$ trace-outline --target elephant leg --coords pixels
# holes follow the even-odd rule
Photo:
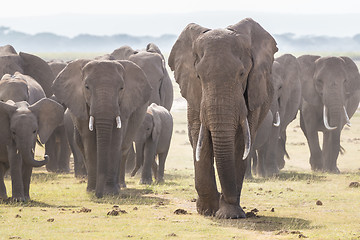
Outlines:
[[[250,179],[254,178],[252,176],[252,162],[256,154],[253,153],[255,152],[251,150],[250,154],[248,156],[245,161],[247,161],[247,166],[245,176],[246,179]]]
[[[29,200],[30,198],[29,192],[30,188],[30,184],[32,172],[32,167],[25,164],[23,164],[22,167],[22,175],[24,190],[24,194],[25,200]]]
[[[68,139],[71,150],[73,154],[74,162],[74,167],[75,177],[83,177],[87,176],[87,170],[85,164],[86,164],[84,156],[84,148],[82,140],[78,130],[74,127],[73,130],[74,132],[69,134]]]
[[[16,147],[13,146],[11,147],[8,146],[7,150],[10,167],[10,171],[12,186],[12,198],[16,201],[25,201],[24,190],[23,182],[22,177],[22,160],[20,156],[16,152]]]
[[[109,160],[107,173],[107,177],[106,181],[104,194],[108,194],[113,195],[119,194],[120,189],[119,180],[119,173],[120,163],[122,159],[121,152],[121,134],[119,130],[118,130],[113,131],[112,138],[110,154],[111,158]]]
[[[140,169],[143,164],[144,158],[144,148],[145,146],[143,142],[136,142],[136,163],[134,168],[131,174],[132,177],[135,176],[135,175],[139,169]]]
[[[82,135],[81,133],[81,138],[83,142],[84,152],[88,176],[87,189],[87,191],[95,191],[96,186],[97,170],[97,150],[96,137],[94,133],[92,132],[87,132],[87,129]]]
[[[71,154],[68,141],[66,135],[64,126],[63,125],[59,127],[58,127],[56,133],[57,131],[59,142],[57,143],[58,147],[58,170],[59,172],[68,173],[70,172],[70,154]]]
[[[158,183],[160,183],[164,182],[164,177],[165,163],[168,153],[168,151],[167,151],[163,153],[159,153],[158,155],[159,163],[158,169],[158,173],[156,178]]]
[[[0,199],[6,200],[7,198],[7,193],[4,181],[5,173],[7,171],[8,167],[5,163],[1,163],[0,161]]]
[[[340,173],[340,172],[337,166],[337,159],[339,154],[340,148],[340,139],[341,131],[337,129],[330,132],[328,131],[324,132],[323,139],[323,162],[324,164],[323,169],[328,172],[336,173]]]
[[[318,171],[323,169],[323,165],[322,152],[319,143],[319,139],[318,132],[316,128],[318,122],[322,120],[319,116],[315,115],[314,112],[317,112],[313,108],[308,106],[304,108],[304,103],[302,107],[303,108],[301,112],[300,113],[300,125],[303,132],[307,139],[308,144],[310,152],[310,161],[311,169],[314,171]]]
[[[286,130],[284,130],[284,131],[280,133],[280,138],[278,140],[278,150],[277,165],[279,169],[279,170],[284,168],[285,164],[284,155],[285,157],[286,149]]]
[[[156,158],[152,164],[152,171],[154,175],[154,177],[156,180],[157,182],[158,178],[158,164],[156,162]]]
[[[129,153],[127,154],[125,170],[128,174],[130,172],[135,168],[136,162],[136,155],[133,145],[131,145],[129,151]]]
[[[265,177],[265,172],[264,163],[266,160],[267,146],[265,145],[261,147],[260,147],[257,152],[258,152],[258,159],[257,163],[256,170],[258,176]]]
[[[141,177],[140,183],[143,184],[152,184],[152,165],[155,160],[156,153],[155,152],[156,146],[152,139],[148,139],[145,144],[144,153],[144,160]]]
[[[209,131],[205,131],[204,136],[203,143],[200,154],[200,160],[198,161],[194,160],[195,170],[195,187],[197,191],[198,195],[197,204],[197,209],[198,213],[208,216],[213,216],[218,211],[219,207],[219,201],[220,195],[217,189],[215,175],[214,163],[214,159],[210,137]],[[192,144],[194,145],[194,158],[195,160],[196,144]]]
[[[45,145],[45,154],[49,156],[49,160],[46,166],[47,171],[52,172],[57,172],[58,168],[58,164],[57,160],[58,160],[56,152],[56,135],[54,131],[49,138]]]

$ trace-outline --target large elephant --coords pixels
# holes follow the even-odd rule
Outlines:
[[[284,157],[287,154],[285,146],[286,140],[286,131],[287,127],[296,117],[301,101],[301,91],[300,68],[296,58],[290,54],[285,54],[276,58],[273,64],[272,71],[272,76],[271,78],[274,89],[274,95],[270,110],[272,113],[274,118],[273,122],[273,126],[269,129],[270,133],[268,140],[266,143],[267,147],[267,151],[264,158],[259,158],[258,165],[259,163],[257,174],[264,177],[272,176],[280,172],[278,171],[283,168],[285,164]]]
[[[47,163],[47,155],[44,161],[34,161],[34,151],[38,133],[42,143],[45,143],[55,128],[59,125],[63,118],[64,108],[52,100],[45,98],[45,94],[41,87],[35,80],[28,76],[16,72],[14,75],[5,74],[0,82],[0,136],[0,198],[7,198],[4,182],[4,173],[10,166],[10,171],[12,182],[12,197],[16,200],[23,201],[29,198],[29,187],[32,167],[39,167]]]
[[[157,182],[163,182],[164,175],[165,161],[169,150],[173,128],[173,119],[169,111],[165,108],[154,103],[152,103],[148,108],[145,118],[141,126],[135,139],[136,149],[136,165],[131,175],[134,176],[141,166],[143,165],[140,183],[145,184],[152,184],[152,177],[151,170],[153,170]],[[159,165],[158,167],[155,161],[156,155],[158,158]]]
[[[106,60],[106,58],[114,60],[128,60],[133,62],[139,66],[143,70],[146,75],[149,82],[153,90],[150,97],[149,101],[149,105],[152,103],[156,103],[157,105],[165,107],[170,112],[173,102],[173,87],[172,82],[168,74],[165,63],[165,59],[160,50],[155,44],[149,43],[144,50],[134,50],[128,46],[123,46],[113,51],[111,54],[103,56]],[[132,147],[127,158],[126,168],[128,172],[134,168],[135,155]],[[136,136],[138,138],[146,137],[145,136],[144,132],[139,131],[140,136]]]
[[[53,88],[57,99],[67,106],[73,116],[72,118],[81,138],[83,154],[85,158],[88,175],[87,191],[95,191],[95,195],[100,198],[105,194],[117,194],[121,185],[125,186],[124,157],[131,146],[137,130],[144,118],[151,91],[151,87],[143,71],[135,64],[129,61],[108,61],[86,60],[81,59],[69,63],[54,81]]]
[[[169,65],[174,72],[175,78],[180,87],[182,96],[187,100],[188,108],[188,117],[189,139],[193,148],[193,153],[195,169],[195,187],[198,193],[197,210],[200,214],[209,215],[215,215],[219,218],[244,218],[245,214],[240,205],[240,197],[246,166],[246,158],[250,150],[251,142],[254,138],[259,125],[266,115],[269,109],[273,95],[273,89],[270,79],[274,54],[277,50],[276,43],[271,35],[252,19],[245,19],[224,29],[216,29],[212,30],[195,24],[189,24],[182,32],[173,46],[169,58]],[[214,158],[220,182],[222,193],[218,192],[215,179]]]
[[[64,124],[62,124],[56,128],[46,144],[45,152],[49,157],[49,161],[46,167],[48,171],[53,172],[62,172],[66,173],[70,172],[70,156],[71,154],[69,144],[66,133],[65,129]],[[62,61],[52,61],[48,63],[53,73],[55,77],[65,68],[67,64]],[[58,100],[54,97],[51,97],[56,101]]]
[[[340,149],[340,135],[344,125],[346,124],[350,125],[350,119],[355,112],[359,104],[360,96],[360,77],[358,69],[354,62],[349,57],[324,57],[309,55],[299,56],[298,61],[300,65],[302,80],[302,101],[300,109],[300,126],[306,137],[310,151],[310,159],[311,169],[315,171],[324,171],[338,173],[337,160]],[[323,132],[323,145],[320,149],[318,131]]]

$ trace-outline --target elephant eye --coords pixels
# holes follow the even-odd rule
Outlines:
[[[149,128],[146,129],[147,131],[151,129]]]
[[[15,135],[16,135],[15,131],[12,131],[12,134]]]
[[[86,87],[84,88],[89,89],[89,86],[87,85],[84,86]]]
[[[36,130],[34,130],[33,133],[34,135],[36,132]]]

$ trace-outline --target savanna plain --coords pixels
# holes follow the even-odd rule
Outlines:
[[[345,151],[344,155],[339,155],[338,164],[341,174],[330,174],[311,171],[309,163],[309,152],[307,144],[299,125],[299,115],[288,127],[287,149],[290,157],[278,176],[266,179],[255,177],[244,182],[241,198],[241,205],[249,218],[234,220],[220,220],[213,217],[205,217],[197,214],[195,201],[197,196],[194,185],[194,176],[192,152],[187,133],[186,103],[181,99],[178,86],[174,83],[175,98],[172,113],[174,120],[174,131],[165,171],[165,184],[139,185],[140,176],[126,177],[127,189],[122,189],[120,195],[97,199],[94,194],[86,192],[86,179],[75,178],[73,174],[60,174],[48,173],[44,168],[34,169],[31,183],[30,196],[32,200],[26,203],[18,203],[0,202],[0,239],[296,239],[300,238],[317,239],[360,239],[360,112],[356,113],[351,120],[352,124],[351,128],[347,127],[342,131],[341,144]],[[54,58],[71,59],[75,57],[69,53],[56,56],[48,54],[37,54],[46,59]],[[5,184],[11,196],[11,181],[8,176]],[[44,149],[37,147],[36,154],[42,156]],[[76,57],[90,58],[91,54],[80,54]]]

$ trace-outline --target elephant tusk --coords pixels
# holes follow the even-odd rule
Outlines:
[[[324,104],[323,113],[323,118],[324,126],[325,126],[327,130],[333,130],[337,128],[338,127],[330,127],[328,121],[327,113],[327,109],[325,105]]]
[[[346,119],[346,125],[350,127],[351,127],[351,125],[349,117],[346,110],[345,106],[343,106],[344,111]]]
[[[116,119],[117,128],[120,129],[121,127],[121,121],[120,116],[117,116]]]
[[[273,123],[273,126],[278,127],[280,126],[280,121],[281,123],[280,118],[280,116],[278,110],[276,113],[276,123]]]
[[[200,153],[203,141],[204,135],[203,125],[201,123],[200,130],[200,131],[197,143],[196,150],[196,161],[199,161],[200,159]]]
[[[92,116],[90,116],[89,121],[89,130],[92,131],[93,131],[94,121],[94,117]]]
[[[244,148],[243,160],[245,160],[249,154],[250,153],[251,143],[251,135],[249,127],[249,124],[247,118],[245,120],[245,130],[244,128],[242,129],[246,131],[243,131],[244,136],[245,150]]]

